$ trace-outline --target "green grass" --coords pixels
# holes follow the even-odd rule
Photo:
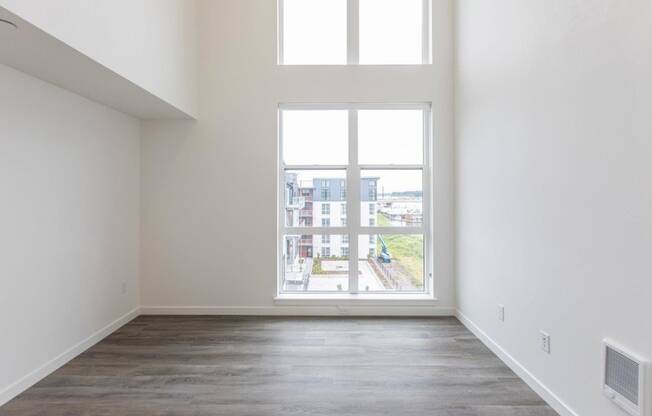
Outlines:
[[[378,213],[377,218],[377,222],[378,226],[385,227],[391,226],[390,221],[382,214]]]
[[[395,235],[382,235],[391,255],[392,260],[400,264],[412,278],[413,282],[416,286],[422,287],[423,283],[423,235]],[[383,215],[379,213],[377,220],[379,226],[391,226],[389,220]],[[381,253],[381,247],[380,240],[377,238],[377,253]]]

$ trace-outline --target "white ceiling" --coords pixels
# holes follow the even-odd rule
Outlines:
[[[7,24],[0,23],[0,63],[4,64],[127,114],[143,119],[192,119],[193,117],[171,104],[154,95],[66,44],[5,9],[0,6],[0,18],[16,23],[17,29]]]

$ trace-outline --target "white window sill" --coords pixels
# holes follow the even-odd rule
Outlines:
[[[292,306],[348,306],[346,305],[371,306],[379,305],[388,306],[434,306],[438,305],[438,300],[430,294],[329,294],[283,294],[275,297],[273,302],[277,305]]]

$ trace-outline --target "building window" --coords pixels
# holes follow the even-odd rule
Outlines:
[[[432,263],[426,253],[431,253],[429,229],[431,211],[428,183],[432,183],[428,157],[430,145],[430,106],[426,104],[324,104],[288,104],[280,106],[280,176],[279,193],[291,188],[299,198],[280,198],[285,204],[278,218],[313,216],[316,226],[299,226],[290,221],[280,221],[279,235],[282,259],[279,274],[279,293],[333,292],[418,293],[433,293],[429,272]],[[327,190],[340,193],[344,188],[346,197],[333,212]],[[305,238],[300,250],[291,251],[291,244],[286,244],[296,236],[321,235],[321,238]],[[292,283],[305,276],[309,277],[306,284],[300,285]],[[322,259],[306,258],[308,252],[321,254]],[[336,219],[331,225],[331,213]],[[338,258],[330,258],[332,251]],[[312,213],[313,205],[318,212]]]
[[[321,188],[321,199],[326,201],[330,200],[330,189],[328,188]]]
[[[430,62],[430,0],[279,0],[278,63],[285,65],[365,65],[426,64]]]
[[[369,193],[368,191],[369,196],[369,200],[374,201],[378,200],[377,199],[377,188],[375,182],[369,184]]]

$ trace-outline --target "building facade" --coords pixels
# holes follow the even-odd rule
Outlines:
[[[346,183],[345,179],[329,177],[314,178],[310,181],[298,181],[296,173],[286,173],[286,198],[285,202],[286,222],[287,226],[300,227],[308,226],[319,227],[343,227],[347,225],[347,206]],[[291,265],[299,258],[326,257],[345,258],[349,256],[349,234],[344,235],[314,235],[286,236],[285,243],[286,262]],[[361,178],[361,225],[377,226],[377,186],[378,178],[374,177]],[[360,259],[376,253],[376,245],[375,236],[360,236],[358,244]]]

